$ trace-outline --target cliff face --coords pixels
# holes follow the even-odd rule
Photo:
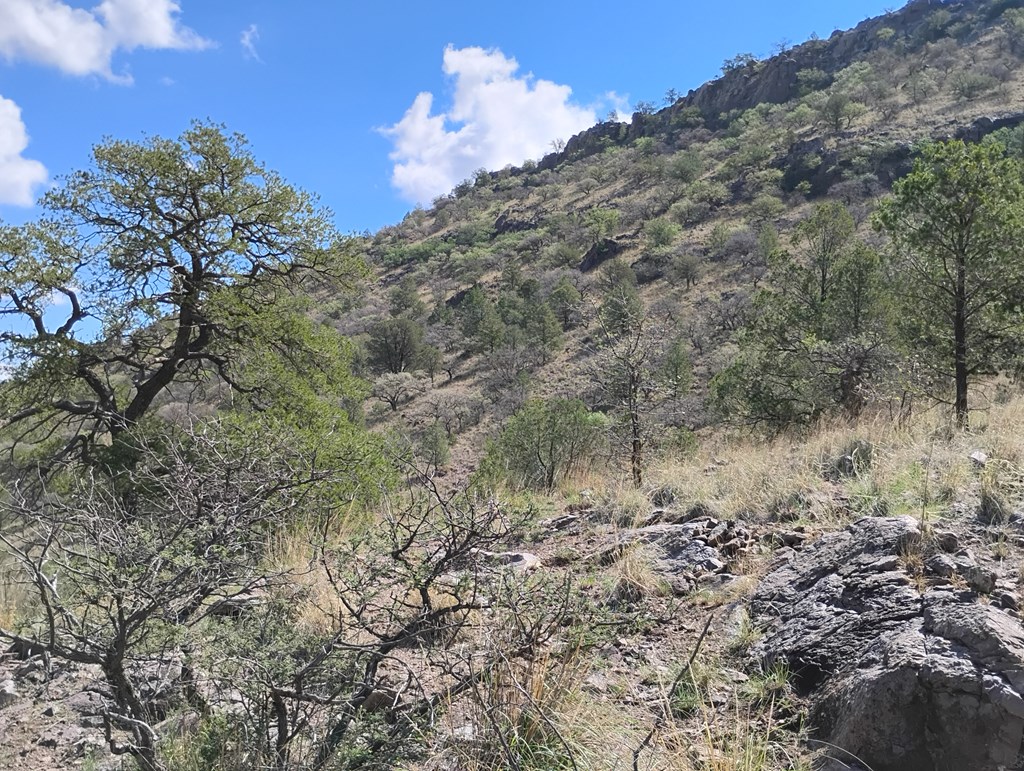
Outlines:
[[[870,19],[847,31],[836,31],[828,40],[813,40],[779,54],[769,59],[730,71],[720,78],[692,91],[668,110],[672,114],[691,107],[699,108],[707,121],[713,123],[725,112],[749,109],[761,103],[782,103],[799,96],[797,74],[802,70],[816,69],[832,76],[880,47],[893,45],[892,41],[913,41],[921,39],[923,29],[936,9],[941,6],[951,14],[950,25],[977,8],[978,0],[915,0],[899,11]],[[878,34],[886,27],[895,34],[887,41]]]
[[[1024,0],[1004,0],[993,5],[982,0],[913,0],[900,10],[864,21],[851,30],[834,32],[829,39],[812,40],[765,60],[734,69],[690,92],[674,104],[654,114],[634,114],[630,123],[602,122],[570,139],[562,152],[548,154],[539,164],[540,168],[553,168],[566,161],[582,158],[600,151],[609,144],[627,144],[639,137],[670,134],[674,126],[686,125],[696,107],[708,127],[717,128],[723,123],[722,116],[734,111],[750,109],[762,103],[781,104],[799,96],[798,74],[803,70],[819,70],[830,77],[876,50],[887,46],[920,47],[929,39],[929,25],[934,24],[933,14],[940,9],[950,14],[944,26],[948,28],[979,14],[987,4],[989,16],[1001,14],[1007,8],[1024,6]],[[880,34],[886,28],[893,32]]]

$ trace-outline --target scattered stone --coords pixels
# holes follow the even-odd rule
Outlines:
[[[104,708],[104,701],[101,695],[93,691],[81,691],[65,699],[63,703],[66,708],[80,715],[87,716],[91,716],[102,715]]]
[[[984,468],[988,462],[988,456],[983,450],[975,450],[970,453],[969,458],[977,469]]]
[[[960,547],[959,537],[954,533],[946,531],[935,532],[935,538],[938,548],[949,554],[955,553]]]
[[[992,593],[990,597],[992,604],[999,608],[1016,611],[1020,610],[1019,599],[1015,593],[1005,590],[999,590]]]
[[[579,522],[581,516],[577,513],[568,513],[560,516],[544,520],[539,523],[544,529],[558,531],[563,530]]]
[[[55,707],[51,705],[46,708],[43,712],[43,716],[48,717],[54,717],[56,713]]]
[[[770,533],[766,536],[767,542],[775,546],[792,547],[797,547],[801,546],[808,540],[808,536],[804,533],[794,530],[790,531],[778,531]]]
[[[18,698],[18,693],[15,684],[13,680],[5,680],[0,683],[0,710],[14,703]]]
[[[529,572],[538,569],[543,566],[540,558],[532,553],[524,552],[491,552],[477,549],[474,554],[493,563],[513,567],[516,571]]]
[[[994,571],[979,567],[974,567],[966,571],[965,577],[969,585],[972,589],[980,594],[990,594],[995,588],[997,577]]]
[[[927,559],[925,563],[926,570],[930,573],[942,577],[947,578],[953,576],[957,571],[957,564],[950,555],[940,553],[932,556]]]

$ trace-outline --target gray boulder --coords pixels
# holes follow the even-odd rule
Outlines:
[[[919,548],[920,532],[911,518],[871,519],[860,521],[796,553],[763,580],[751,601],[751,615],[767,632],[751,652],[764,663],[785,662],[792,670],[795,686],[810,699],[812,721],[818,737],[862,760],[872,771],[990,771],[1019,767],[1024,723],[1024,633],[1018,621],[1001,609],[979,603],[977,595],[943,586],[924,591],[904,572],[902,556]]]

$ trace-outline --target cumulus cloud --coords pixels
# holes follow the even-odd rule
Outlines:
[[[240,41],[245,57],[257,61],[261,61],[256,45],[260,38],[259,31],[256,24],[252,24],[242,31]]]
[[[13,101],[0,97],[0,204],[10,204],[29,207],[34,201],[36,188],[45,183],[48,177],[47,170],[40,162],[22,157],[22,154],[28,145],[29,139],[21,115],[20,109]]]
[[[571,87],[535,78],[530,74],[517,75],[519,64],[499,51],[473,47],[458,49],[448,45],[443,56],[443,70],[454,82],[454,93],[450,110],[433,115],[434,97],[430,92],[420,93],[399,123],[380,131],[394,142],[390,158],[395,162],[391,181],[404,197],[414,202],[424,203],[448,191],[478,168],[494,169],[540,156],[549,151],[552,140],[568,138],[596,122],[597,116],[593,109],[571,103]]]
[[[129,51],[139,48],[187,50],[208,47],[211,43],[178,22],[180,7],[175,0],[105,0],[91,10],[76,8],[60,0],[1,0],[0,5],[0,55],[10,61],[27,61],[57,68],[63,72],[79,76],[95,74],[116,82],[131,82],[130,76],[112,72],[112,57],[117,50]]]

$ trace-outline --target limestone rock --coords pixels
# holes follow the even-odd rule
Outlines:
[[[997,607],[981,604],[973,592],[957,592],[947,585],[921,594],[901,567],[902,555],[915,548],[921,536],[915,521],[909,518],[863,519],[839,533],[828,535],[791,557],[765,577],[751,600],[753,622],[767,626],[766,634],[751,652],[763,662],[785,661],[793,673],[795,684],[809,699],[811,720],[820,738],[863,760],[874,771],[991,771],[1021,767],[1024,728],[1024,632],[1018,620]]]

